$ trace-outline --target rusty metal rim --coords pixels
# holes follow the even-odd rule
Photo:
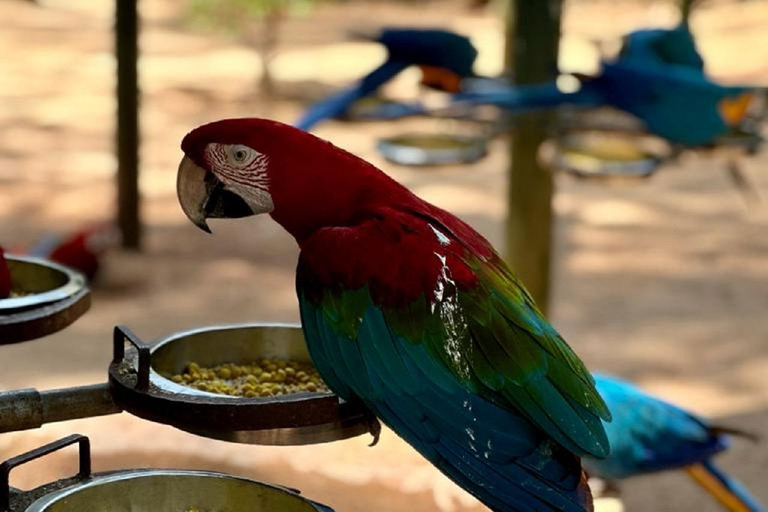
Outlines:
[[[89,310],[91,303],[91,296],[89,288],[83,287],[73,295],[60,301],[41,305],[41,307],[9,314],[0,315],[0,345],[17,343],[37,339],[58,332],[71,324]]]

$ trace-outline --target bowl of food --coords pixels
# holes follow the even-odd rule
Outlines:
[[[540,158],[547,167],[568,172],[579,177],[600,178],[643,178],[651,176],[671,153],[669,145],[659,138],[639,133],[590,129],[583,129],[569,132],[557,138],[547,141],[540,149]]]
[[[27,256],[5,255],[11,279],[11,296],[0,300],[0,344],[15,343],[43,337],[65,328],[86,312],[90,306],[90,291],[85,277],[80,273],[72,269],[44,259]]]
[[[482,158],[487,154],[486,139],[482,137],[453,134],[412,133],[378,140],[377,147],[378,151],[389,161],[402,165],[411,166],[422,166],[472,163]]]
[[[127,411],[150,420],[162,422],[199,435],[237,442],[281,445],[325,442],[359,435],[376,429],[378,424],[373,416],[358,404],[346,403],[329,390],[312,364],[300,326],[285,324],[243,324],[206,327],[172,334],[147,345],[126,328],[116,327],[114,344],[115,356],[109,370],[112,393],[116,403]],[[125,340],[134,346],[125,352]]]
[[[86,279],[82,274],[70,268],[45,259],[28,256],[5,255],[11,277],[11,294],[9,298],[0,299],[0,313],[5,313],[22,310],[26,310],[66,299],[74,295],[86,287]]]

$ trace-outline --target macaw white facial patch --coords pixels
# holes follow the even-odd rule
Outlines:
[[[204,156],[211,170],[227,189],[239,195],[251,208],[256,214],[274,211],[274,204],[269,189],[269,178],[267,170],[269,161],[267,155],[259,152],[248,146],[236,144],[209,143],[205,150]]]

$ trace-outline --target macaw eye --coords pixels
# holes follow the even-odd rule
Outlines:
[[[246,146],[240,145],[235,145],[230,148],[229,155],[232,162],[238,164],[243,164],[249,162],[254,156],[254,151],[250,148]]]

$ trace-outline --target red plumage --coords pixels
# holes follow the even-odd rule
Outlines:
[[[53,261],[70,267],[81,272],[91,281],[95,278],[100,268],[100,261],[102,256],[107,249],[117,243],[118,235],[116,227],[110,223],[104,222],[82,228],[65,237],[47,254],[47,258]]]
[[[0,299],[9,297],[11,290],[11,277],[7,262],[4,255],[4,249],[0,246]]]
[[[49,257],[51,260],[76,269],[85,274],[89,280],[94,278],[99,269],[99,257],[87,246],[87,234],[80,232],[65,240],[52,251]]]
[[[215,122],[200,127],[187,134],[182,143],[182,149],[196,164],[205,169],[212,167],[206,162],[205,146],[212,142],[224,144],[244,144],[268,156],[269,188],[275,206],[270,215],[295,237],[305,255],[310,254],[329,281],[353,289],[363,282],[381,282],[380,294],[404,302],[434,289],[440,265],[432,253],[436,235],[430,231],[427,237],[410,237],[408,251],[400,247],[396,259],[402,262],[397,270],[393,265],[392,245],[377,242],[377,230],[421,232],[430,229],[427,222],[441,226],[447,236],[459,243],[447,257],[452,258],[454,277],[469,286],[475,278],[471,271],[461,272],[460,268],[466,268],[455,251],[467,250],[482,260],[491,260],[497,257],[489,242],[467,224],[451,214],[424,201],[371,164],[328,142],[290,126],[275,121],[258,119],[235,119]],[[359,252],[346,258],[338,258],[338,252],[344,248],[334,246],[344,242],[344,227],[358,227],[369,222],[371,230],[366,232],[367,243],[355,247],[365,247],[364,253]],[[328,226],[338,230],[339,238],[330,236],[315,237],[319,230]],[[433,267],[422,274],[425,261],[433,262]],[[419,269],[412,279],[406,278],[410,269]]]

